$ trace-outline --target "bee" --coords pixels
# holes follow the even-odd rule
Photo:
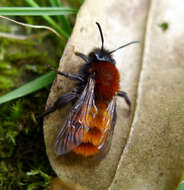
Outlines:
[[[78,81],[74,89],[58,98],[58,100],[41,115],[43,117],[59,108],[63,107],[69,102],[75,100],[73,107],[65,121],[60,128],[56,137],[55,146],[54,146],[56,155],[63,155],[71,152],[81,156],[88,157],[97,155],[101,153],[107,153],[109,149],[112,135],[116,121],[116,97],[118,96],[123,97],[130,110],[131,106],[131,102],[126,92],[120,90],[120,75],[118,70],[116,67],[116,63],[112,56],[114,52],[124,47],[139,41],[134,41],[126,44],[112,51],[104,50],[104,40],[102,30],[100,24],[96,22],[97,26],[99,30],[102,44],[100,48],[95,49],[87,56],[81,53],[74,53],[86,62],[81,68],[79,73],[74,74],[58,71],[57,73],[70,79]]]

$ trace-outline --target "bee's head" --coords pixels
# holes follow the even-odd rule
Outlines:
[[[108,62],[114,64],[115,64],[115,60],[113,59],[112,54],[116,51],[124,47],[134,43],[138,43],[138,41],[134,41],[126,44],[112,51],[107,51],[109,50],[104,49],[104,40],[102,30],[100,24],[96,22],[97,25],[100,33],[102,45],[101,48],[97,48],[92,51],[88,56],[85,56],[84,54],[77,52],[75,52],[76,55],[82,58],[85,62],[89,64],[92,63]]]
[[[110,55],[109,51],[102,49],[97,48],[99,49],[95,49],[89,54],[89,58],[92,63],[101,62],[105,62],[103,61],[108,62],[109,62],[113,64],[115,64],[114,58],[113,60],[111,53]]]

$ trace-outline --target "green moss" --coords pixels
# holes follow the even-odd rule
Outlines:
[[[14,189],[18,190],[31,189],[32,187],[36,187],[41,190],[48,188],[50,177],[55,175],[52,170],[50,166],[46,155],[42,131],[41,123],[35,122],[34,117],[42,112],[46,99],[48,92],[47,90],[43,90],[20,100],[18,100],[1,105],[0,112],[0,174],[0,189],[5,190],[9,189],[14,190]]]
[[[14,84],[12,80],[7,78],[3,76],[0,76],[0,90],[6,90],[11,88],[14,87]]]

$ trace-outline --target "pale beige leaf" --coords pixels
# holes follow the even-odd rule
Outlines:
[[[136,40],[140,40],[142,44],[136,44],[118,51],[114,54],[121,77],[121,89],[128,93],[134,106],[131,117],[127,118],[127,106],[121,98],[118,98],[118,106],[117,110],[118,114],[110,152],[107,155],[100,163],[95,165],[91,162],[86,161],[78,162],[73,158],[68,160],[65,156],[61,157],[56,157],[53,147],[57,129],[61,126],[71,107],[70,105],[49,115],[45,120],[44,125],[44,130],[47,153],[51,164],[58,176],[67,184],[78,184],[75,189],[81,186],[86,189],[92,190],[172,190],[176,185],[181,176],[184,163],[184,81],[184,65],[183,61],[184,55],[184,27],[183,23],[184,17],[184,3],[180,0],[156,0],[152,1],[144,0],[135,1],[135,0],[126,1],[118,0],[86,0],[78,14],[74,30],[62,57],[59,70],[63,70],[67,72],[77,72],[81,64],[85,64],[74,53],[75,51],[87,54],[94,48],[101,45],[99,33],[95,23],[97,20],[101,25],[103,30],[105,41],[105,47],[110,50],[114,49],[125,43]],[[73,84],[69,79],[58,76],[52,88],[47,105],[52,105],[55,100],[62,94],[72,88]],[[170,27],[164,32],[160,26],[163,22],[167,22]]]

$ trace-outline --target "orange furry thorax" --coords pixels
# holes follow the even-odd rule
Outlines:
[[[119,90],[119,84],[120,78],[119,73],[116,67],[112,63],[108,62],[96,62],[98,63],[93,63],[90,69],[90,72],[95,74],[95,90],[96,100],[104,102],[105,101],[110,101],[116,94]]]

